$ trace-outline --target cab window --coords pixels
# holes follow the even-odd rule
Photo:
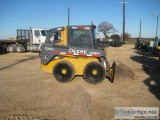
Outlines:
[[[53,42],[59,42],[61,39],[61,35],[60,31],[54,31],[56,32],[52,32],[50,37],[50,41]]]
[[[48,30],[41,30],[42,37],[43,36],[47,36],[48,32]]]
[[[39,30],[35,30],[34,33],[34,34],[36,37],[40,36]]]
[[[68,38],[69,42],[68,40],[70,46],[82,47],[87,48],[92,48],[92,31],[90,30],[85,30],[73,29],[69,29]]]

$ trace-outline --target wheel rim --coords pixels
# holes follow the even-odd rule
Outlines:
[[[93,71],[92,69],[92,74],[95,75],[97,75],[98,72],[95,68]]]
[[[93,80],[94,81],[99,81],[100,80],[102,75],[102,71],[99,67],[93,66],[91,67],[89,67],[87,72],[87,76]]]
[[[62,74],[66,75],[64,74],[67,74],[67,70],[66,69],[62,69],[61,73],[62,71]]]
[[[70,68],[66,65],[60,65],[56,67],[55,70],[55,77],[59,80],[65,81],[69,79],[71,76],[72,75],[71,72]]]
[[[21,51],[21,47],[17,46],[17,51],[20,52]]]
[[[11,51],[13,51],[13,47],[9,47],[9,51],[13,52]]]

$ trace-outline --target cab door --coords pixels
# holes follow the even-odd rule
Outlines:
[[[39,30],[34,30],[32,31],[33,37],[33,44],[40,44],[41,40],[41,35]]]
[[[48,30],[39,30],[40,36],[38,36],[40,44],[41,43],[45,43],[46,37],[48,33]]]

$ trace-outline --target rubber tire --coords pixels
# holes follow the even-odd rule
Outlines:
[[[103,81],[106,76],[105,68],[104,67],[101,63],[95,62],[91,62],[87,64],[84,69],[83,73],[83,77],[86,82],[93,84],[97,84]],[[95,68],[97,71],[97,75],[95,75],[92,73]]]
[[[20,44],[19,43],[16,47],[16,52],[21,53],[25,52],[25,50],[24,46],[23,46]]]
[[[158,60],[160,61],[160,49],[158,53],[158,57],[159,59]]]
[[[12,53],[16,52],[16,45],[15,44],[11,44],[7,46],[7,52]]]
[[[54,66],[52,71],[53,73],[53,75],[56,79],[57,80],[62,83],[66,83],[72,81],[75,76],[75,70],[73,66],[70,62],[64,60],[64,61],[59,62]],[[67,71],[65,75],[62,73],[63,68],[64,69],[68,70]]]

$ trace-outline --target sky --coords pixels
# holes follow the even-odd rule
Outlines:
[[[70,7],[70,25],[86,25],[91,24],[92,20],[97,27],[101,22],[106,21],[113,24],[114,28],[118,30],[117,34],[122,34],[123,13],[122,4],[122,0],[0,0],[0,39],[7,39],[12,37],[16,37],[16,29],[29,29],[29,27],[36,28],[40,27],[49,29],[57,27],[64,26],[68,24],[67,13],[67,8]],[[126,31],[133,37],[138,37],[139,33],[140,19],[142,20],[142,29],[141,36],[147,38],[152,38],[156,36],[156,16],[152,16],[153,13],[157,13],[160,17],[160,0],[126,0]],[[158,36],[160,36],[160,29],[159,27]],[[160,26],[160,22],[159,25]]]

